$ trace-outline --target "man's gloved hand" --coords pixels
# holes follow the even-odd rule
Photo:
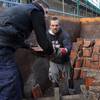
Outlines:
[[[68,51],[66,48],[60,48],[61,54],[63,56],[65,56]]]
[[[55,54],[58,56],[65,56],[67,52],[67,49],[65,48],[56,48],[55,50]]]
[[[56,48],[55,47],[54,52],[53,54],[49,56],[49,60],[50,59],[58,58],[62,56],[66,56],[66,55],[68,51],[66,48]]]

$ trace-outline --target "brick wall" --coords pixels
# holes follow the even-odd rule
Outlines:
[[[82,18],[80,19],[81,25],[81,37],[84,38],[100,38],[100,17],[96,17],[98,18]]]

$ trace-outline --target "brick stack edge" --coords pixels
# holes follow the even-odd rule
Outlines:
[[[89,87],[89,86],[94,84],[95,78],[92,74],[93,74],[97,71],[100,71],[100,39],[95,39],[95,44],[91,47],[89,47],[89,46],[91,42],[92,41],[93,41],[92,39],[88,39],[78,38],[76,42],[73,43],[73,46],[70,57],[71,58],[71,62],[72,66],[75,59],[77,52],[77,47],[78,49],[79,45],[83,45],[82,46],[81,52],[82,52],[80,56],[79,53],[75,64],[73,67],[74,67],[74,79],[76,79],[76,80],[80,78],[81,78],[83,79],[86,86]],[[90,70],[94,70],[94,72],[89,76],[86,71],[82,70],[84,69],[88,69],[88,73]]]

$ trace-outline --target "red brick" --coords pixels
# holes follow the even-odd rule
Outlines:
[[[99,56],[99,69],[100,67],[100,54]]]
[[[95,79],[94,77],[86,77],[85,80],[85,85],[88,90],[90,85],[91,87],[94,83]]]
[[[83,56],[86,57],[91,57],[92,56],[92,52],[93,52],[92,48],[83,48]]]
[[[83,65],[83,67],[91,68],[91,58],[84,58]]]
[[[100,70],[99,63],[100,62],[92,62],[91,60],[91,69],[96,69]]]
[[[71,50],[70,57],[71,58],[75,58],[77,53],[75,50]]]
[[[81,70],[80,77],[81,78],[85,79],[86,76],[87,78],[87,73],[85,71]]]
[[[77,79],[80,78],[81,70],[81,69],[83,62],[83,58],[81,57],[79,57],[76,62],[74,69],[74,74],[73,79]],[[78,70],[78,68],[79,68],[79,69]]]
[[[100,46],[100,39],[95,39],[96,43],[95,42],[95,46]]]
[[[83,58],[81,57],[79,57],[76,61],[75,68],[79,68],[82,67],[83,62]]]
[[[81,38],[77,38],[77,44],[80,45],[84,45],[84,40]]]
[[[99,62],[99,54],[93,53],[92,56],[92,61],[95,62]]]
[[[87,47],[90,45],[91,41],[89,40],[84,39],[84,45],[82,46]]]
[[[100,53],[100,46],[94,46],[93,51],[93,53]]]

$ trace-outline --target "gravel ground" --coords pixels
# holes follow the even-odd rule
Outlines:
[[[83,80],[82,79],[74,80],[74,94],[80,94],[81,93],[80,86],[81,84],[83,84]],[[44,97],[51,97],[54,96],[54,90],[52,86],[50,87],[45,91],[45,93],[44,93]],[[64,87],[64,83],[63,80],[62,81],[60,81],[60,91],[62,91]],[[27,98],[27,99],[24,98],[23,100],[33,100],[32,98]],[[66,96],[66,95],[63,95],[63,96]],[[71,93],[72,91],[70,92]],[[72,94],[73,94],[73,93]],[[69,94],[68,94],[69,95]],[[70,94],[71,95],[71,94]]]
[[[77,79],[79,80],[74,80],[74,89],[72,90],[70,90],[70,94],[73,94],[73,90],[74,90],[74,94],[80,94],[81,93],[80,86],[82,84],[84,84],[83,79]],[[47,97],[54,96],[54,90],[52,86],[46,90],[44,94],[44,97]],[[60,83],[60,90],[61,92],[64,88],[64,82],[62,80]]]

